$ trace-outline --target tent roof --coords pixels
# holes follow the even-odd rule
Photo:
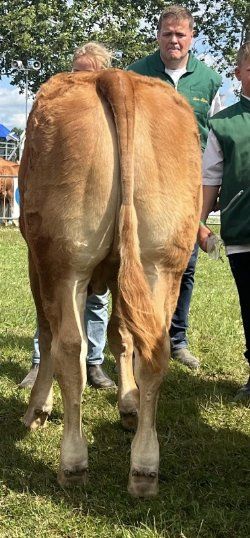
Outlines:
[[[5,125],[0,124],[0,138],[6,138],[7,136],[10,132],[11,131],[4,126]]]

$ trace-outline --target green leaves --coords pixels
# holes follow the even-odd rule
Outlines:
[[[64,0],[2,0],[0,7],[0,57],[4,54],[6,71],[11,74],[11,59],[21,59],[25,67],[28,59],[35,58],[43,64],[40,71],[29,71],[29,90],[35,93],[41,83],[57,72],[70,69],[71,60],[74,49],[83,42],[94,40],[102,42],[112,49],[123,51],[123,60],[114,62],[116,66],[123,67],[136,59],[152,52],[156,47],[156,26],[159,15],[163,8],[172,3],[159,0],[135,0],[129,2],[126,0]],[[218,70],[225,71],[230,75],[236,52],[242,42],[250,37],[250,8],[248,0],[226,0],[201,2],[197,0],[186,1],[186,6],[191,10],[195,17],[199,43],[203,43],[203,48],[216,59]],[[19,71],[14,74],[13,82],[23,91],[25,83],[25,71]],[[175,2],[183,5],[183,1]]]

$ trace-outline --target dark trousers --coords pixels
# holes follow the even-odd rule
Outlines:
[[[170,329],[171,346],[173,350],[184,348],[188,346],[187,336],[186,334],[188,326],[188,318],[190,306],[191,299],[194,283],[194,278],[195,268],[197,260],[198,254],[198,244],[196,244],[193,251],[186,270],[183,275],[181,283],[180,292],[178,300],[176,309],[174,315],[172,319],[172,323]]]
[[[244,331],[246,343],[246,351],[244,354],[250,365],[250,252],[243,252],[245,253],[231,254],[228,257],[232,273],[237,287],[239,298]]]

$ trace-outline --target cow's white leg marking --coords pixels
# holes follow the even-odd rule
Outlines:
[[[81,400],[82,392],[86,384],[86,368],[87,340],[82,320],[86,300],[87,290],[87,283],[83,282],[79,283],[75,281],[71,294],[70,291],[70,286],[64,289],[61,301],[61,305],[62,319],[57,338],[53,339],[52,348],[52,355],[54,356],[56,377],[60,386],[62,394],[64,409],[64,427],[63,436],[61,444],[61,455],[58,479],[60,485],[67,486],[73,484],[85,484],[87,479],[88,465],[88,455],[86,438],[82,432],[81,421]]]
[[[40,290],[40,286],[37,274],[30,251],[29,251],[29,268],[31,284],[34,297],[36,304],[39,329],[39,346],[41,359],[37,378],[34,386],[32,390],[28,407],[23,419],[24,425],[32,430],[45,426],[48,415],[51,413],[53,402],[53,363],[51,357],[51,332],[50,327],[45,315],[41,300]]]

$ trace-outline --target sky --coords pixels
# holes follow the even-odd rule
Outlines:
[[[12,128],[16,127],[24,129],[25,127],[25,115],[26,101],[25,94],[20,94],[18,88],[15,86],[10,85],[10,79],[3,75],[0,81],[0,123],[11,130]],[[223,106],[228,106],[236,101],[236,98],[234,94],[234,88],[239,86],[239,81],[227,79],[224,75],[223,80],[223,85],[220,91],[222,96]],[[208,65],[213,64],[213,59],[209,55],[205,55],[205,60]],[[28,97],[28,113],[32,105],[32,99]]]
[[[26,102],[24,94],[20,94],[18,88],[9,84],[9,79],[4,75],[0,81],[0,123],[11,130],[12,128],[16,127],[24,129],[25,127],[25,118]],[[32,101],[30,98],[28,101],[28,112],[32,105]]]

